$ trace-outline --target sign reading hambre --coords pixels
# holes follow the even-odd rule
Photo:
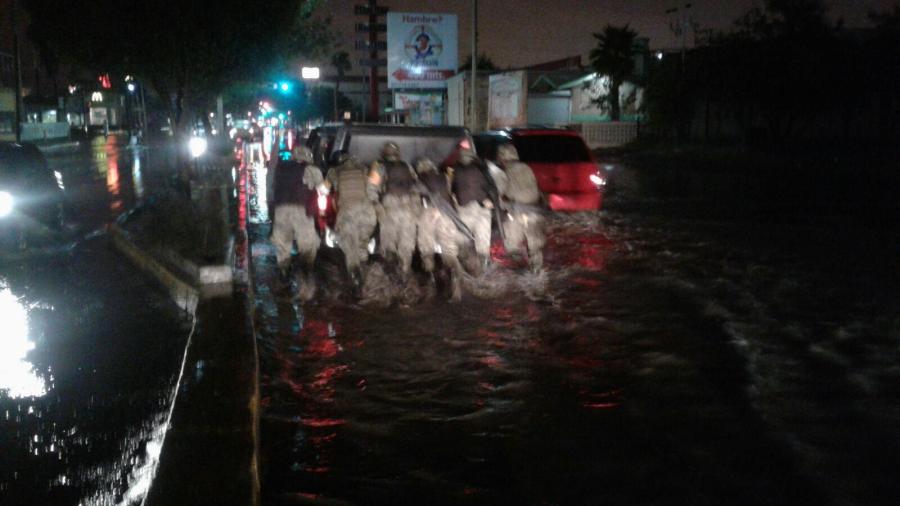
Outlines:
[[[387,16],[388,74],[388,84],[390,88],[446,88],[446,78],[455,75],[458,63],[457,52],[457,16],[452,14],[426,13],[411,13],[389,12]]]

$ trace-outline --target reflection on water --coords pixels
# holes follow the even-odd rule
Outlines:
[[[6,286],[0,285],[0,321],[3,327],[2,336],[0,340],[0,392],[5,392],[8,397],[15,398],[46,395],[46,386],[43,379],[33,372],[32,366],[27,360],[28,352],[34,349],[34,343],[29,339],[28,318],[26,309]]]
[[[261,304],[259,334],[264,409],[262,431],[263,453],[269,465],[262,486],[272,504],[294,501],[361,504],[761,504],[805,505],[836,504],[897,504],[895,469],[898,431],[898,286],[882,279],[885,270],[848,266],[826,231],[785,228],[777,242],[771,227],[587,214],[558,216],[548,220],[547,277],[542,296],[533,296],[526,290],[508,290],[454,304],[432,302],[380,311],[323,300],[302,307],[268,296],[277,272],[271,254],[254,255]],[[524,287],[528,278],[507,261],[502,269],[509,287]],[[871,261],[896,268],[896,256],[872,252]]]
[[[75,505],[139,504],[152,479],[170,413],[178,370],[187,334],[178,311],[114,254],[102,240],[81,244],[79,253],[61,262],[28,265],[26,269],[0,268],[0,429],[0,504]]]
[[[143,176],[141,166],[141,154],[136,154],[133,158],[132,176],[134,181],[134,187],[135,195],[138,200],[142,199],[144,195],[144,191]]]

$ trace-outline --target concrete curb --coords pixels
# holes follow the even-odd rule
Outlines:
[[[128,258],[141,270],[146,274],[157,280],[167,291],[174,302],[182,309],[194,317],[200,298],[200,290],[182,280],[163,265],[152,255],[147,253],[138,246],[131,237],[129,233],[117,225],[113,224],[108,227],[108,233],[115,248]]]
[[[259,506],[261,499],[259,468],[259,415],[260,407],[259,362],[254,323],[254,307],[252,282],[247,282],[245,291],[234,292],[234,286],[243,283],[235,279],[236,253],[235,236],[231,236],[226,253],[227,265],[213,266],[208,271],[170,251],[142,249],[127,231],[114,223],[107,228],[111,244],[146,274],[155,279],[164,287],[174,302],[194,319],[197,333],[185,349],[186,360],[196,368],[204,364],[205,380],[188,380],[188,387],[179,389],[172,402],[172,423],[167,431],[154,480],[144,501],[147,505],[228,504]],[[250,270],[245,268],[247,279],[251,278]],[[237,240],[247,241],[246,233]]]
[[[39,150],[46,156],[53,156],[74,153],[80,150],[81,146],[80,141],[71,141],[67,142],[46,144],[36,144]]]

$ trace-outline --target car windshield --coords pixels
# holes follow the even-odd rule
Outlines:
[[[518,152],[520,158],[523,162],[550,163],[577,162],[590,162],[591,158],[586,146],[580,137],[569,135],[524,135],[514,137],[513,142]]]

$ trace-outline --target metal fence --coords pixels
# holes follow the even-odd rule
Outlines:
[[[640,131],[640,124],[637,122],[594,122],[590,123],[581,123],[573,125],[580,134],[591,149],[623,146],[638,139]]]
[[[53,123],[21,123],[21,141],[36,141],[62,139],[68,139],[70,132],[70,125],[66,122],[57,122]]]

